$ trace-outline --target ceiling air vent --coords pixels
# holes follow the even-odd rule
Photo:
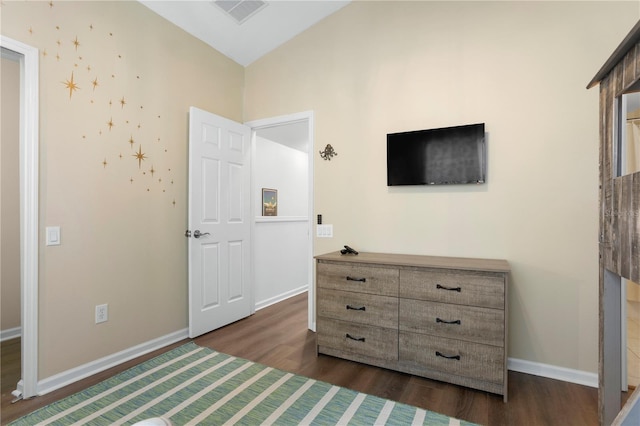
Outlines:
[[[236,23],[241,24],[262,9],[268,5],[266,1],[256,0],[217,0],[212,2],[215,5],[224,11],[228,15],[233,18]]]

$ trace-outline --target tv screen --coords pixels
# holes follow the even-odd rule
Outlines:
[[[387,186],[406,185],[478,184],[485,182],[486,168],[485,139],[484,123],[451,127],[387,134]]]

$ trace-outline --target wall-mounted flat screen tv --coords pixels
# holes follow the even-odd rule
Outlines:
[[[486,156],[484,123],[387,134],[387,186],[406,185],[479,184],[485,182],[486,172]]]

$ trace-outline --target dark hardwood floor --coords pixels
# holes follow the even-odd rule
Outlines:
[[[259,311],[255,315],[194,339],[197,344],[222,352],[302,375],[359,391],[398,401],[484,425],[598,425],[597,389],[521,373],[509,372],[509,402],[504,404],[500,396],[322,355],[316,356],[314,332],[307,330],[307,297],[305,293]],[[188,341],[183,341],[146,355],[45,395],[11,404],[11,393],[19,376],[14,363],[19,363],[19,344],[11,343],[17,340],[2,343],[2,373],[1,424],[5,424],[36,409],[101,381],[140,362]]]

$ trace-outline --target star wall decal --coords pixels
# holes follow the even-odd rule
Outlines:
[[[175,184],[170,165],[163,162],[172,160],[166,155],[168,138],[155,133],[156,126],[149,126],[147,118],[155,117],[159,123],[164,117],[164,109],[156,110],[157,105],[145,105],[136,97],[138,86],[131,92],[126,80],[141,83],[146,79],[128,64],[129,51],[114,51],[112,57],[119,63],[125,64],[131,75],[122,74],[116,69],[108,69],[103,63],[91,63],[92,57],[87,53],[103,45],[93,46],[96,41],[95,37],[114,37],[118,35],[107,31],[92,23],[92,22],[57,25],[53,22],[44,29],[23,24],[22,30],[32,37],[47,38],[47,44],[39,46],[42,60],[50,59],[57,61],[56,65],[63,65],[60,83],[63,87],[58,95],[60,99],[69,92],[69,109],[78,101],[92,109],[98,107],[111,115],[105,123],[105,113],[91,114],[90,120],[94,127],[75,135],[75,143],[81,142],[88,149],[97,150],[110,145],[92,161],[96,169],[102,165],[104,173],[121,174],[121,184],[126,185],[127,173],[132,188],[159,196],[166,194],[167,208],[176,207]],[[134,171],[135,164],[125,160],[130,155],[137,159],[139,171]],[[43,6],[53,7],[57,0],[45,0]],[[145,153],[141,146],[142,139],[147,140]],[[130,146],[130,154],[125,154],[127,141]],[[111,141],[121,141],[116,145],[111,145]],[[119,103],[122,111],[115,111]],[[130,138],[126,139],[126,132],[130,132]],[[75,71],[80,72],[76,81]],[[88,144],[89,140],[100,144]],[[1,5],[8,0],[0,0]],[[146,161],[144,170],[141,164]],[[90,30],[92,37],[87,38]],[[146,176],[152,179],[141,179]],[[142,178],[137,179],[136,173]]]
[[[74,80],[74,76],[73,71],[72,71],[70,79],[63,83],[69,91],[70,100],[74,91],[80,89],[77,85]]]
[[[142,151],[140,145],[139,150],[136,154],[132,155],[138,160],[139,164],[139,168],[141,168],[141,162],[145,160],[147,158],[145,154]]]

